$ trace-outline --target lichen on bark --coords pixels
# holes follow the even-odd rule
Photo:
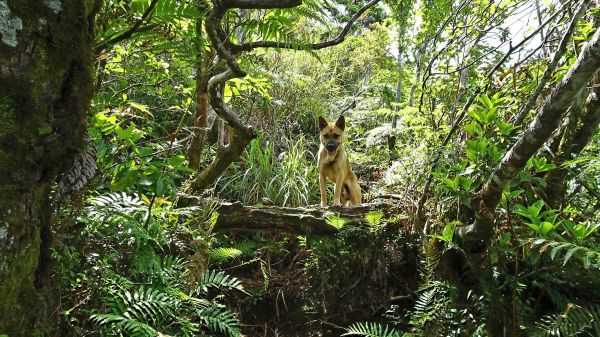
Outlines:
[[[12,47],[16,47],[18,43],[16,33],[17,30],[20,30],[24,27],[20,18],[13,15],[6,1],[4,0],[0,0],[0,33],[2,36],[2,42]]]

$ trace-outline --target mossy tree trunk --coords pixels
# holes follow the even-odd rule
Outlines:
[[[49,272],[50,219],[51,213],[50,196],[56,177],[68,167],[74,154],[82,147],[86,116],[92,93],[92,55],[94,39],[94,17],[99,5],[99,0],[0,0],[0,31],[2,38],[0,45],[0,334],[7,334],[11,337],[40,335],[52,329],[48,319],[55,310],[48,299]]]

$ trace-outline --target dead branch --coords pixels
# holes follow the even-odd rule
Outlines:
[[[214,231],[259,231],[278,232],[301,235],[315,234],[320,235],[332,235],[338,232],[337,228],[328,223],[328,218],[336,216],[346,220],[345,224],[362,225],[367,224],[366,217],[369,212],[382,211],[386,217],[393,215],[394,205],[386,203],[363,204],[359,206],[349,207],[309,208],[296,208],[272,206],[246,206],[240,203],[220,203],[215,210],[219,213]]]

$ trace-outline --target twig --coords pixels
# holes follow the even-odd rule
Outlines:
[[[565,51],[569,42],[569,40],[579,20],[585,11],[590,0],[583,0],[578,11],[571,20],[568,27],[564,33],[558,47],[546,69],[533,93],[530,95],[528,100],[524,107],[517,113],[514,124],[516,125],[520,125],[535,103],[537,99],[545,87],[546,83],[548,82],[558,63]]]
[[[159,0],[152,0],[149,6],[144,12],[141,17],[131,28],[120,35],[110,39],[100,42],[96,49],[97,53],[98,52],[104,49],[110,45],[112,45],[129,38],[135,33],[136,33],[142,24],[152,13],[158,1]]]
[[[300,50],[318,50],[342,43],[349,32],[354,23],[359,19],[362,14],[381,1],[379,0],[371,0],[357,11],[347,23],[343,29],[336,38],[323,42],[308,44],[297,44],[274,41],[257,41],[248,43],[236,44],[231,43],[231,50],[235,52],[249,51],[258,48],[276,48]]]

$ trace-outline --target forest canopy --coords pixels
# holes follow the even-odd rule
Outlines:
[[[0,337],[41,336],[383,336],[600,336],[600,29],[599,0],[457,0],[85,0],[0,0],[0,321]],[[343,115],[341,146],[360,185],[362,205],[322,207],[318,161],[321,142],[319,116],[334,123]],[[347,189],[328,184],[329,205]]]

